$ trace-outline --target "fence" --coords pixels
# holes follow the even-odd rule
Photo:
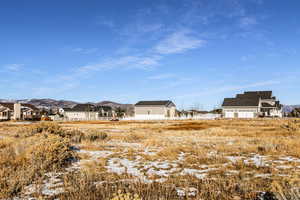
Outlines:
[[[134,117],[127,117],[120,119],[123,120],[213,120],[221,117],[221,115],[219,114],[213,114],[209,113],[207,114],[203,114],[194,116],[172,117],[168,117],[170,118],[165,117],[157,118],[150,118],[142,117],[144,118]]]

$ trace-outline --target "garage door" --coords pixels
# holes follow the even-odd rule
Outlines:
[[[239,112],[238,115],[239,118],[254,118],[254,113],[252,112]]]
[[[225,112],[225,118],[234,118],[234,112]]]

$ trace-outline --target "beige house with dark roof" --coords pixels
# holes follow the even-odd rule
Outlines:
[[[167,101],[139,101],[139,102],[135,104],[135,119],[146,119],[144,120],[153,119],[165,119],[172,118],[176,117],[176,108],[175,104],[171,101],[169,100],[165,100]]]
[[[282,110],[282,106],[278,100],[272,95],[272,91],[249,91],[242,94],[237,94],[235,98],[225,98],[222,107],[222,113],[224,118],[246,118],[267,117],[283,117]]]
[[[94,120],[109,119],[113,117],[114,117],[114,112],[111,107],[107,106],[96,106],[92,104],[78,104],[72,108],[65,108],[60,111],[64,116],[65,121],[66,120],[75,121]]]
[[[39,120],[41,116],[40,110],[33,105],[25,103],[0,103],[0,120],[12,120],[10,119],[17,120]]]

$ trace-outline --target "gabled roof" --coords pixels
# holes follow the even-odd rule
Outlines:
[[[74,106],[70,111],[82,111],[89,112],[94,111],[95,107],[94,105],[90,104],[78,104]]]
[[[64,108],[65,113],[66,112],[70,111],[68,112],[98,112],[103,110],[105,111],[109,111],[113,109],[109,106],[96,106],[92,104],[78,104],[76,105],[72,108]]]
[[[71,108],[65,107],[67,108],[61,108],[65,111],[71,111],[73,109]]]
[[[274,105],[272,105],[268,103],[262,103],[261,106],[265,108],[277,107]]]
[[[276,100],[276,98],[272,96],[272,91],[247,91],[242,94],[238,94],[237,93],[236,98],[225,98],[222,106],[259,106],[259,101],[260,99],[264,100],[265,99],[271,99]],[[262,106],[265,107],[275,107],[277,106],[273,106],[267,103],[263,103]],[[280,102],[276,103],[279,104],[279,103]]]
[[[262,99],[272,99],[272,91],[245,91],[243,95],[247,97],[248,96],[258,96]]]
[[[21,103],[22,108],[23,107],[26,107],[31,109],[35,111],[38,111],[39,109],[33,105],[31,104],[25,103]],[[1,106],[8,108],[13,111],[14,109],[14,104],[16,103],[0,103]]]
[[[14,103],[0,103],[1,106],[8,108],[11,110],[14,110]]]
[[[0,112],[7,111],[8,108],[6,107],[2,107],[1,109],[0,107]]]
[[[278,109],[282,108],[282,104],[280,104],[280,101],[275,101],[275,104],[273,105],[269,104],[269,103],[264,102],[260,105],[264,108],[280,108]]]
[[[223,103],[222,106],[259,106],[259,98],[257,97],[253,97],[255,98],[225,98]]]
[[[112,110],[112,107],[108,106],[97,106],[97,109],[100,110],[102,109],[107,112]]]
[[[172,101],[168,100],[162,100],[164,101],[160,100],[162,101],[140,101],[134,105],[137,106],[171,106],[169,105],[175,106],[175,105]]]
[[[25,103],[23,104],[22,102],[21,106],[30,108],[31,109],[36,111],[40,110],[38,108],[31,104]]]

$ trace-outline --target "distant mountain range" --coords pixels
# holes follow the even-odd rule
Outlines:
[[[30,99],[14,100],[4,99],[0,99],[0,102],[10,102],[27,103],[31,104],[41,109],[48,109],[53,108],[51,109],[58,108],[71,108],[78,104],[80,104],[80,102],[71,101],[65,100],[45,99]],[[131,104],[123,104],[110,101],[103,101],[95,103],[91,102],[88,103],[100,106],[109,106],[115,109],[115,108],[119,107],[127,111],[132,110],[133,110],[133,105]]]
[[[293,111],[293,109],[298,108],[300,108],[300,105],[284,105],[283,108],[283,112],[287,113],[291,113],[289,112]]]

